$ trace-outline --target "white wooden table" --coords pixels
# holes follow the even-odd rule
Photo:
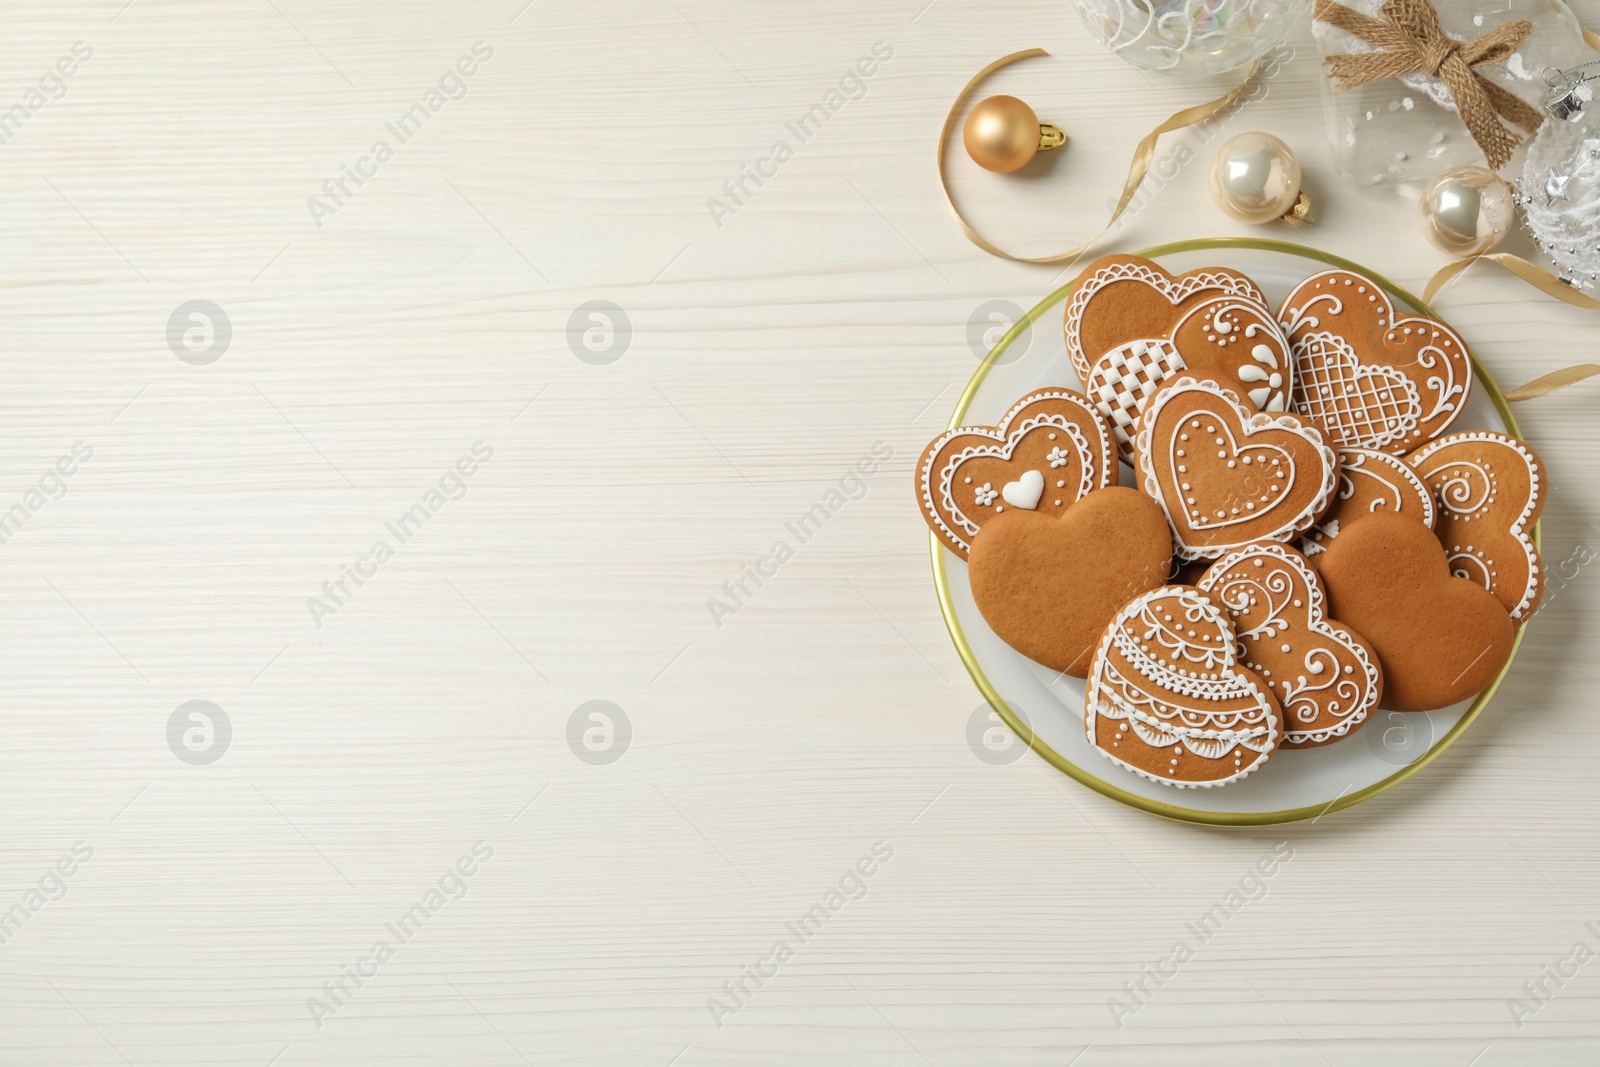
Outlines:
[[[961,195],[992,235],[1040,254],[1097,228],[1138,136],[1163,116],[1223,88],[1139,76],[1089,40],[1066,3],[469,0],[465,3],[106,0],[11,6],[0,19],[0,111],[41,92],[0,148],[0,477],[4,773],[0,775],[0,1062],[8,1065],[1015,1064],[1437,1065],[1592,1064],[1600,1047],[1600,963],[1568,962],[1578,941],[1600,951],[1595,579],[1574,562],[1491,709],[1452,752],[1402,789],[1314,824],[1234,833],[1161,822],[1080,788],[1036,758],[992,767],[967,746],[978,701],[938,618],[909,468],[975,366],[967,320],[985,300],[1034,304],[1061,273],[988,258],[960,237],[938,196],[932,145],[946,106],[967,76],[1001,53],[1040,44],[1053,52],[994,78],[1071,134],[1070,148],[1033,178],[1006,182],[954,160]],[[1416,287],[1442,262],[1416,232],[1414,194],[1348,188],[1328,166],[1309,31],[1267,95],[1195,149],[1107,247],[1264,232],[1370,262]],[[1457,283],[1440,304],[1507,386],[1592,356],[1599,321],[1486,269]],[[1322,221],[1302,233],[1248,230],[1213,209],[1203,179],[1216,138],[1253,128],[1276,132],[1301,152]],[[1543,531],[1552,564],[1600,553],[1595,390],[1579,387],[1520,412],[1555,484]],[[875,73],[803,144],[787,129],[879,43]],[[787,530],[877,446],[881,463],[803,544]],[[1242,885],[1255,896],[1175,969],[1167,962],[1192,923]],[[707,204],[758,164],[767,177],[727,212]],[[1521,1021],[1507,1004],[1541,979],[1552,996]],[[730,613],[707,606],[764,559]],[[1291,851],[1256,893],[1249,871]],[[607,319],[574,312],[595,299],[623,309]],[[1137,1012],[1107,1006],[1143,980]]]

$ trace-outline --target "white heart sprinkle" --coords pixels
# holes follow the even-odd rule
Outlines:
[[[1044,489],[1044,478],[1039,470],[1031,470],[1024,473],[1020,479],[1007,483],[1002,490],[1002,496],[1006,502],[1016,507],[1031,510],[1036,510]]]

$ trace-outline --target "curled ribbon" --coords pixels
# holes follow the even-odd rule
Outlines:
[[[978,72],[960,92],[948,112],[939,137],[937,162],[939,182],[947,204],[961,232],[973,243],[990,254],[1013,261],[1036,264],[1052,264],[1075,259],[1094,246],[1124,213],[1144,179],[1153,159],[1155,147],[1160,136],[1204,120],[1233,108],[1242,100],[1259,66],[1259,61],[1253,65],[1240,85],[1219,99],[1178,111],[1146,135],[1137,145],[1121,195],[1106,226],[1091,238],[1061,253],[1039,257],[1024,257],[1007,252],[986,239],[964,219],[950,191],[945,164],[947,143],[967,100],[978,85],[993,73],[1021,59],[1050,55],[1044,48],[1032,48],[1007,55],[991,63]]]
[[[1456,261],[1439,270],[1430,280],[1424,291],[1424,302],[1431,302],[1445,284],[1480,260],[1494,262],[1552,297],[1577,307],[1600,311],[1600,302],[1579,292],[1550,273],[1519,257],[1508,253],[1488,253],[1482,255]]]
[[[1378,51],[1329,56],[1324,59],[1343,90],[1381,79],[1420,72],[1445,83],[1467,128],[1484,153],[1494,171],[1506,165],[1521,140],[1501,123],[1501,117],[1531,133],[1536,131],[1544,118],[1537,110],[1511,92],[1481,76],[1474,68],[1502,63],[1513,55],[1532,31],[1532,23],[1526,19],[1509,22],[1466,43],[1445,35],[1431,0],[1385,0],[1380,10],[1381,20],[1371,18],[1333,0],[1318,0],[1315,17],[1378,47]]]
[[[1489,253],[1457,261],[1448,265],[1435,274],[1424,290],[1423,303],[1431,303],[1445,284],[1480,260],[1487,260],[1495,263],[1542,291],[1566,303],[1582,308],[1600,310],[1600,302],[1573,289],[1548,272],[1517,256],[1507,253]],[[1600,375],[1600,364],[1581,364],[1554,371],[1506,393],[1508,402],[1517,402],[1544,396],[1596,375]]]
[[[1588,378],[1600,374],[1600,365],[1592,364],[1582,364],[1560,369],[1540,377],[1506,393],[1506,400],[1512,403],[1544,396]]]

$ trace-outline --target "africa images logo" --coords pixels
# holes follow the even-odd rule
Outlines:
[[[796,142],[792,145],[786,137],[774,141],[768,152],[749,164],[740,164],[740,174],[722,184],[722,197],[708,197],[706,204],[712,220],[718,229],[753,197],[752,184],[758,189],[777,176],[782,166],[795,157],[797,147],[803,146],[819,134],[828,120],[844,108],[847,102],[864,98],[868,91],[868,82],[894,55],[894,48],[882,39],[871,45],[870,55],[862,56],[838,78],[836,85],[828,89],[821,100],[813,104],[796,119],[785,123],[784,129]]]
[[[353,166],[341,164],[339,176],[323,181],[322,196],[310,196],[306,202],[311,221],[317,229],[322,229],[324,217],[336,215],[365,183],[379,174],[379,168],[396,157],[397,148],[410,142],[448,102],[464,98],[469,92],[468,80],[479,72],[481,63],[487,63],[494,55],[494,49],[482,39],[471,45],[470,54],[462,54],[453,66],[446,69],[421,97],[391,121],[384,123],[384,129],[389,136],[375,139],[365,154],[357,158]]]

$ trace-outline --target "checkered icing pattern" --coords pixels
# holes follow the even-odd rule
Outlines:
[[[1131,429],[1144,403],[1169,376],[1187,368],[1183,358],[1166,340],[1140,340],[1126,344],[1103,355],[1092,368],[1087,387],[1096,408],[1109,422],[1120,450],[1125,454],[1131,449]]]
[[[1341,447],[1357,446],[1382,449],[1414,432],[1423,414],[1416,385],[1404,374],[1388,366],[1360,364],[1357,354],[1342,337],[1324,332],[1310,335],[1296,344],[1295,410],[1316,418],[1330,430]]]

